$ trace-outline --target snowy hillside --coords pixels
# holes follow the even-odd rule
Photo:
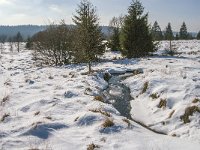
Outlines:
[[[169,46],[168,42],[162,42],[156,56],[139,59],[122,59],[122,56],[116,52],[106,52],[101,63],[97,63],[93,64],[94,73],[90,75],[86,74],[88,68],[84,64],[80,65],[69,65],[61,67],[43,67],[34,62],[32,58],[31,51],[25,49],[18,53],[9,51],[9,46],[5,43],[5,49],[0,55],[0,149],[10,150],[39,149],[67,150],[78,149],[84,150],[88,148],[89,150],[94,148],[99,149],[144,150],[148,149],[159,150],[174,150],[178,149],[193,150],[198,150],[200,146],[200,41],[173,41],[173,46],[177,51],[177,55],[173,56],[164,56],[165,51]],[[122,75],[119,82],[130,89],[130,113],[132,120],[129,120],[120,114],[118,107],[114,108],[115,99],[106,99],[114,95],[119,97],[124,95],[123,88],[116,85],[113,85],[106,81],[105,74],[111,74]],[[146,126],[146,128],[133,121],[135,120]],[[132,71],[139,68],[142,72]],[[154,133],[160,132],[164,134]]]

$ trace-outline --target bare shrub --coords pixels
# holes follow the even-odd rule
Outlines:
[[[189,116],[192,116],[194,114],[192,113],[199,112],[200,114],[200,108],[196,106],[190,106],[192,107],[187,107],[185,110],[184,116],[183,114],[180,118],[185,124],[190,122]]]
[[[106,128],[114,126],[114,124],[113,120],[112,120],[108,118],[106,118],[106,119],[102,125],[105,129]]]

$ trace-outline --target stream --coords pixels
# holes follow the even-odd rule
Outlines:
[[[120,114],[128,119],[133,121],[147,129],[155,133],[165,135],[167,134],[160,131],[157,131],[153,129],[152,129],[141,122],[138,121],[133,119],[130,112],[131,110],[131,105],[130,103],[133,99],[130,94],[131,93],[129,87],[128,87],[124,84],[120,81],[122,81],[128,77],[132,76],[134,75],[130,73],[127,73],[123,74],[110,74],[112,75],[111,77],[108,81],[108,88],[103,91],[102,94],[105,99],[106,99],[107,103],[112,104],[120,113]]]

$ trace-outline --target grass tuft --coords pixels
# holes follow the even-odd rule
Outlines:
[[[200,102],[200,99],[196,98],[192,101],[192,103],[196,103]]]
[[[153,93],[149,96],[153,99],[158,99],[160,96],[159,97],[158,93]]]
[[[96,101],[104,102],[104,100],[102,96],[95,96],[94,99]]]
[[[93,144],[89,144],[87,148],[87,150],[93,150],[97,148],[101,148],[99,146],[92,143]]]
[[[149,84],[149,82],[145,82],[143,86],[143,88],[141,94],[145,93],[147,91]]]
[[[166,108],[167,104],[167,103],[166,99],[161,99],[158,105],[158,108]]]
[[[194,115],[193,114],[193,113],[198,112],[200,113],[200,108],[196,106],[190,106],[192,107],[187,107],[185,110],[184,116],[183,114],[180,118],[186,125],[186,123],[190,123],[189,115],[190,116]]]
[[[102,125],[105,129],[106,128],[114,126],[114,124],[113,120],[112,120],[108,118],[107,118]]]

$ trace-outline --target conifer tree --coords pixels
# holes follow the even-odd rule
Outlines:
[[[180,29],[179,36],[180,34],[180,39],[184,40],[188,39],[188,35],[187,28],[185,23],[184,21]]]
[[[23,40],[23,38],[20,32],[18,32],[15,38],[15,42],[17,42],[17,50],[19,53],[20,49],[20,42],[24,41]]]
[[[128,15],[126,15],[124,19],[124,23],[122,27],[122,34],[121,38],[122,50],[122,54],[127,57],[129,58],[138,57],[142,57],[148,55],[149,53],[155,51],[154,46],[148,23],[148,14],[144,14],[144,8],[139,0],[132,0],[132,2],[129,8],[128,9]]]
[[[166,28],[165,35],[165,40],[169,40],[170,42],[170,51],[172,51],[172,46],[171,42],[174,38],[171,26],[171,22],[170,24],[169,22]]]
[[[155,21],[151,30],[151,33],[154,41],[159,41],[163,39],[163,36],[160,26],[159,26],[157,21]]]
[[[99,26],[98,20],[99,20],[98,16],[97,16],[95,7],[87,0],[82,0],[76,11],[77,14],[73,16],[73,20],[76,25],[76,34],[75,51],[74,55],[77,62],[84,62],[88,63],[89,68],[89,72],[91,72],[91,63],[96,60],[98,56],[103,54],[105,49],[105,48],[102,44],[103,36],[101,32],[101,28]]]
[[[200,30],[197,35],[197,39],[200,40]]]

